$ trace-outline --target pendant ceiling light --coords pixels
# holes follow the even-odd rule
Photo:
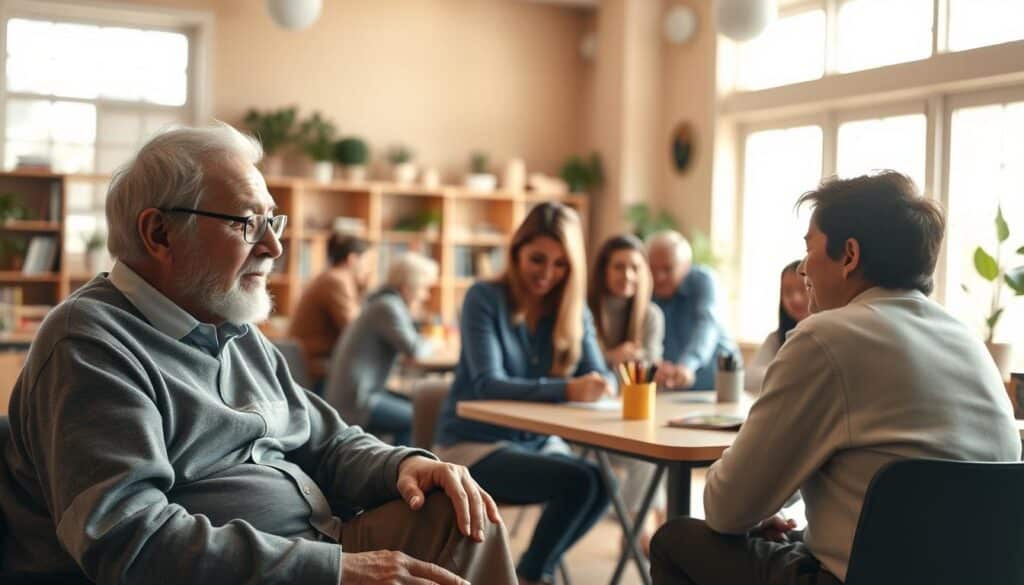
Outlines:
[[[290,30],[301,30],[309,27],[316,21],[320,14],[322,7],[322,0],[266,0],[267,8],[273,21],[280,27]]]
[[[718,32],[734,41],[743,42],[750,40],[760,35],[772,20],[776,17],[777,9],[777,0],[715,0],[715,15]]]

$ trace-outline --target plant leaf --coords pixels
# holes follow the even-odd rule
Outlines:
[[[1019,247],[1016,252],[1019,255],[1024,255],[1024,246]]]
[[[1018,296],[1024,295],[1024,266],[1021,266],[1008,271],[1004,276],[1006,282],[1015,293]]]
[[[996,224],[998,242],[1001,243],[1005,242],[1009,236],[1009,229],[1001,210],[1001,206],[997,207]]]
[[[986,321],[986,323],[990,330],[994,330],[994,329],[1000,318],[1002,314],[1004,309],[1000,308],[991,314]]]
[[[976,248],[973,259],[976,270],[980,276],[989,281],[993,281],[997,278],[999,270],[995,259],[979,246]]]

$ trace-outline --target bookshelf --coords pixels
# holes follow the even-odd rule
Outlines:
[[[588,197],[581,195],[498,192],[474,193],[457,186],[428,189],[385,182],[350,183],[339,181],[320,183],[306,179],[269,177],[266,182],[281,211],[290,216],[288,229],[284,237],[285,253],[269,286],[276,299],[277,315],[286,318],[291,315],[304,283],[327,268],[326,243],[332,232],[337,218],[349,228],[341,231],[367,239],[372,245],[367,261],[376,268],[374,276],[378,282],[383,276],[390,257],[407,250],[419,252],[438,261],[441,277],[431,293],[429,309],[447,323],[455,320],[466,290],[477,278],[492,276],[502,269],[509,239],[529,210],[540,202],[558,200],[576,209],[581,215],[583,226],[587,225]]]

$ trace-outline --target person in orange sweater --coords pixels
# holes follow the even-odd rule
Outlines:
[[[328,242],[328,258],[332,266],[311,281],[304,289],[291,322],[288,335],[296,340],[302,349],[314,387],[313,391],[320,395],[326,372],[326,362],[335,344],[349,324],[358,316],[366,286],[367,273],[363,266],[363,254],[369,249],[370,243],[356,237],[334,234]]]

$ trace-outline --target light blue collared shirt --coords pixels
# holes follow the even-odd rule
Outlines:
[[[219,327],[198,321],[195,317],[183,309],[150,284],[127,265],[118,260],[107,276],[110,281],[143,315],[156,329],[173,338],[198,348],[216,357],[227,343],[234,338],[248,333],[249,325],[226,322]]]

